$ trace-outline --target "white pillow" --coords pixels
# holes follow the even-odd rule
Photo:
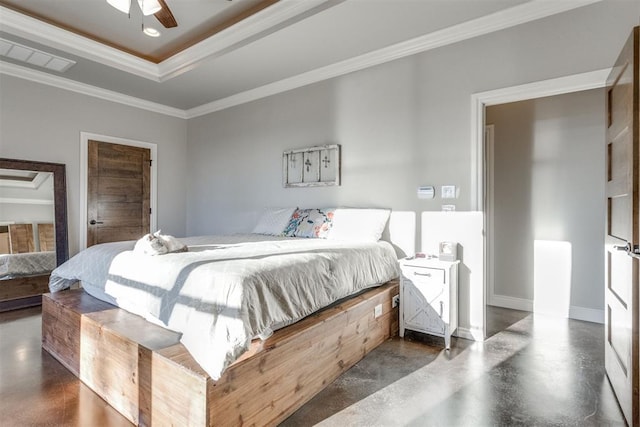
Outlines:
[[[384,209],[361,209],[339,208],[334,211],[333,224],[328,236],[329,240],[368,241],[377,242],[381,237],[387,222],[390,214],[390,210]]]
[[[293,213],[298,207],[294,207],[292,208],[277,208],[265,209],[252,232],[254,234],[277,235],[281,235],[288,224]]]

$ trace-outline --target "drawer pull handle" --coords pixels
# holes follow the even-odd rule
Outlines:
[[[432,276],[431,273],[424,273],[414,272],[414,275],[419,276],[431,277]]]

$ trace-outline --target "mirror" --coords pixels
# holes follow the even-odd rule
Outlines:
[[[60,164],[0,158],[0,302],[11,300],[23,300],[28,297],[38,297],[43,292],[47,292],[48,276],[51,270],[68,259],[65,164]]]

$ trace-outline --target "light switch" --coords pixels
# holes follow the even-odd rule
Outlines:
[[[456,198],[456,186],[452,185],[446,185],[441,187],[441,197],[444,199],[449,199]]]

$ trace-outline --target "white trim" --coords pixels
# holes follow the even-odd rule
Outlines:
[[[484,189],[484,193],[486,210],[484,216],[484,228],[485,232],[484,245],[485,256],[484,261],[486,268],[484,269],[485,275],[484,279],[489,288],[488,295],[485,292],[485,303],[483,309],[483,324],[487,324],[486,306],[494,292],[495,281],[494,276],[495,267],[494,228],[494,200],[493,196],[494,174],[494,140],[495,128],[493,124],[485,125],[484,137],[485,151],[483,166],[486,168],[486,179]]]
[[[186,119],[197,117],[276,94],[426,51],[515,26],[598,2],[603,0],[548,1],[542,0],[533,0],[526,3],[421,36],[333,64],[242,92],[186,110],[170,107],[68,80],[44,73],[39,74],[28,68],[0,67],[0,73],[50,85],[144,109]],[[278,24],[325,4],[328,0],[299,1],[282,0],[251,17],[246,26],[234,26],[156,65],[136,57],[18,13],[1,6],[3,31],[47,45],[75,53],[81,56],[154,81],[164,81],[194,67],[204,59],[220,55],[240,43],[242,37],[229,31],[234,28],[245,36],[244,40],[262,34],[269,29],[273,30]],[[472,165],[472,176],[476,176],[477,166]],[[476,204],[476,194],[472,194],[472,205]]]
[[[484,167],[483,163],[484,149],[483,139],[485,122],[484,111],[487,106],[519,101],[600,88],[605,86],[611,68],[578,74],[521,85],[472,94],[471,101],[471,185],[472,192],[471,210],[483,210],[483,195]]]
[[[53,205],[55,201],[44,199],[34,199],[14,198],[0,198],[0,204],[23,204],[46,205]]]
[[[512,297],[501,295],[491,295],[489,301],[489,305],[499,307],[530,312],[534,312],[532,300]],[[569,319],[604,324],[604,310],[575,306],[570,306],[568,316]],[[546,313],[538,313],[547,316],[554,316]]]
[[[302,1],[290,0],[282,0],[216,34],[180,52],[158,64],[158,75],[159,81],[166,81],[198,66],[202,61],[220,56],[232,49],[236,49],[242,45],[250,42],[256,37],[263,37],[278,30],[280,25],[287,21],[310,11],[315,8],[324,4],[335,5],[329,3],[329,0],[306,0]]]
[[[152,143],[96,134],[85,132],[80,132],[80,214],[79,247],[80,250],[86,249],[87,235],[87,191],[88,169],[88,141],[93,140],[130,146],[146,148],[150,150],[152,163],[150,177],[150,204],[152,212],[150,219],[150,230],[157,230],[157,165],[158,161],[157,150],[157,144]]]
[[[605,310],[596,309],[574,306],[570,306],[569,311],[569,318],[576,320],[586,321],[595,323],[604,324],[605,322]]]
[[[165,81],[194,68],[202,60],[221,55],[230,49],[236,48],[241,42],[250,42],[253,38],[278,30],[280,25],[325,3],[329,3],[329,0],[281,0],[232,26],[198,43],[158,64],[145,60],[133,55],[4,7],[0,5],[0,14],[2,18],[2,31],[55,48],[78,55],[82,57],[156,82]]]
[[[6,62],[0,61],[0,74],[6,75],[78,93],[140,109],[178,118],[186,119],[186,113],[184,110],[149,101],[82,83],[51,74],[45,72]]]
[[[2,19],[2,31],[48,46],[65,51],[102,64],[142,77],[155,81],[160,81],[158,65],[130,54],[47,23],[4,7],[0,5],[0,15]]]
[[[535,0],[503,10],[456,25],[339,62],[246,91],[187,110],[187,118],[193,118],[290,90],[395,60],[501,30],[594,3],[603,0],[565,1],[559,2],[539,0]]]
[[[508,296],[502,295],[489,294],[488,305],[505,308],[524,311],[533,312],[533,302],[532,300]]]
[[[499,104],[581,91],[605,87],[607,77],[612,69],[603,69],[594,71],[521,85],[483,92],[471,95],[471,180],[470,184],[471,192],[471,209],[486,212],[484,197],[485,166],[484,157],[486,148],[484,140],[485,128],[485,107]],[[492,260],[488,259],[490,255],[487,251],[487,244],[485,240],[484,251],[484,262],[485,274],[483,286],[485,295],[490,305],[497,305],[491,299],[497,296],[488,294],[488,278],[493,276]],[[486,337],[486,316],[483,330]]]
[[[474,341],[479,341],[481,342],[485,340],[484,334],[482,329],[478,328],[468,328],[458,327],[455,335],[457,337]]]

